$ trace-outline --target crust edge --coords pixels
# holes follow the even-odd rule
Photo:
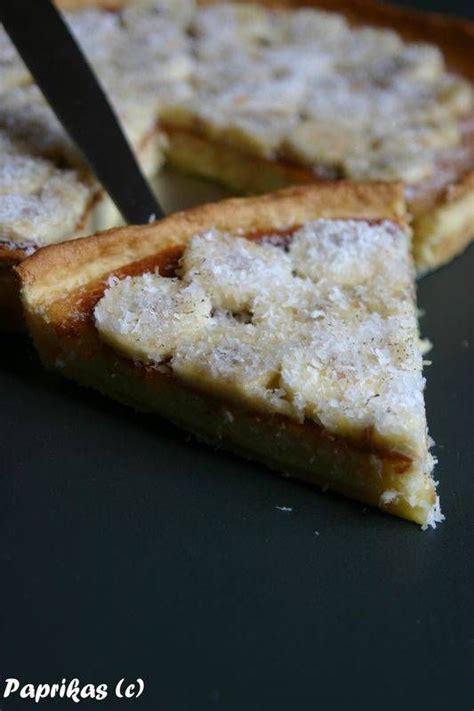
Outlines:
[[[362,453],[347,440],[342,443],[332,437],[320,439],[304,426],[292,426],[290,421],[281,429],[272,416],[264,416],[216,403],[205,395],[193,392],[173,378],[148,378],[145,368],[138,370],[103,344],[89,318],[76,321],[72,330],[67,328],[68,319],[77,317],[77,298],[87,292],[88,287],[119,269],[174,246],[182,246],[193,233],[213,225],[221,229],[237,230],[282,228],[320,217],[341,218],[390,219],[407,227],[401,184],[377,183],[369,184],[329,184],[288,188],[269,195],[250,198],[234,198],[202,206],[174,215],[152,225],[120,228],[42,249],[23,262],[16,270],[22,282],[22,296],[30,331],[45,365],[136,408],[161,414],[207,441],[213,441],[212,433],[219,431],[224,406],[238,429],[222,432],[221,442],[229,449],[262,462],[272,469],[288,469],[289,473],[314,485],[326,485],[331,476],[331,462],[337,461],[341,481],[332,482],[330,488],[403,517],[425,525],[436,500],[433,481],[424,474],[424,504],[410,505],[403,496],[397,501],[383,501],[381,487],[389,482],[395,488],[400,481],[399,460],[374,452]],[[284,456],[271,454],[274,447],[282,446],[282,439],[302,448],[301,455],[286,467]],[[316,455],[322,469],[314,472],[303,463],[310,453]],[[190,408],[193,402],[200,417],[180,417],[188,398]],[[364,473],[363,483],[351,483],[352,471]],[[255,443],[261,435],[268,443],[266,451]]]
[[[40,301],[47,302],[110,271],[152,255],[155,250],[183,244],[192,234],[205,230],[212,226],[222,230],[281,229],[316,217],[339,218],[388,219],[407,225],[402,184],[377,182],[360,184],[349,182],[333,183],[329,182],[308,186],[294,186],[266,195],[248,198],[231,198],[215,203],[210,203],[171,215],[158,222],[143,226],[127,226],[42,248],[15,268],[22,281],[22,291],[27,304]]]

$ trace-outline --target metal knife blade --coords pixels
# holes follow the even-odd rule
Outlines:
[[[81,151],[93,171],[127,222],[139,224],[149,222],[152,215],[156,219],[165,216],[143,175],[116,116],[91,68],[67,27],[59,12],[49,0],[0,0],[0,20],[50,105],[66,130]]]

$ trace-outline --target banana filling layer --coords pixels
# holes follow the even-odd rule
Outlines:
[[[433,464],[429,449],[423,393],[424,388],[422,347],[418,331],[409,235],[402,227],[387,221],[372,224],[358,220],[320,220],[306,223],[285,240],[279,236],[253,240],[212,230],[192,237],[182,257],[178,277],[165,277],[152,273],[112,280],[94,310],[96,326],[102,338],[123,355],[173,375],[184,383],[256,412],[284,415],[298,422],[313,422],[333,434],[357,442],[369,443],[374,449],[403,455],[413,462],[413,501],[425,496]]]

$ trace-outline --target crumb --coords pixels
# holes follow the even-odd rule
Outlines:
[[[293,508],[292,507],[282,506],[278,506],[278,504],[275,508],[281,511],[286,512],[292,512],[293,510]]]

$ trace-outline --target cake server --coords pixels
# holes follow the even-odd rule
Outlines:
[[[163,212],[147,181],[143,175],[117,118],[94,73],[58,11],[49,0],[0,0],[0,20],[51,107],[69,135],[81,151],[92,170],[127,222],[142,224],[164,216]]]

